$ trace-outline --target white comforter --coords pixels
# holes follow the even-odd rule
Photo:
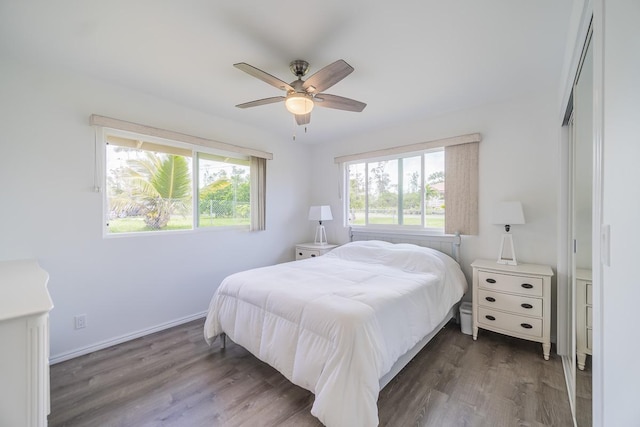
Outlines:
[[[223,332],[265,362],[277,369],[290,381],[314,393],[315,399],[311,413],[328,426],[374,426],[378,425],[377,400],[380,388],[379,379],[389,371],[396,360],[436,327],[453,305],[459,301],[468,286],[457,262],[438,251],[407,244],[394,244],[378,241],[366,241],[346,244],[321,257],[250,270],[228,276],[222,283],[212,298],[204,329],[205,337],[209,344]]]

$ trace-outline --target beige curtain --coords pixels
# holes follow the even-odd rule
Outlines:
[[[250,161],[251,187],[251,231],[258,231],[266,229],[266,159],[259,157],[251,156]]]
[[[458,233],[468,235],[478,235],[478,162],[479,142],[445,146],[445,234],[452,234]]]

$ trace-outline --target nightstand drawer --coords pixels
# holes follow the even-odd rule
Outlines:
[[[329,252],[340,245],[334,244],[326,244],[306,243],[296,244],[295,251],[295,260],[301,260],[318,257],[322,256]]]
[[[592,328],[592,321],[593,317],[592,312],[592,307],[588,306],[587,308],[586,306],[586,325],[588,328]]]
[[[314,250],[297,248],[296,253],[296,260],[300,260],[310,258],[316,257],[320,256],[320,250]]]
[[[586,291],[586,303],[590,305],[592,305],[592,283],[586,283],[586,287],[585,285]]]
[[[486,271],[478,271],[479,287],[482,288],[526,295],[543,297],[543,282],[542,278],[536,277],[521,276],[498,273]]]
[[[492,329],[496,328],[515,333],[535,337],[542,337],[543,327],[543,322],[541,318],[533,318],[506,313],[499,311],[488,309],[484,307],[478,307],[478,323],[482,326],[486,326]]]
[[[533,316],[543,316],[543,300],[538,298],[502,293],[484,289],[479,289],[478,292],[479,299],[478,304],[489,308],[512,312],[516,314],[523,314]]]

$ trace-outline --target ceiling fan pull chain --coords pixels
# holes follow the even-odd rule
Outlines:
[[[292,128],[292,140],[295,141],[296,139],[296,129],[297,125],[296,121],[295,116],[291,116],[293,117]]]

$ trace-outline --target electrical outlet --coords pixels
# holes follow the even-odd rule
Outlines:
[[[82,315],[77,315],[74,317],[75,325],[75,329],[82,329],[86,327],[86,314],[80,314]]]

